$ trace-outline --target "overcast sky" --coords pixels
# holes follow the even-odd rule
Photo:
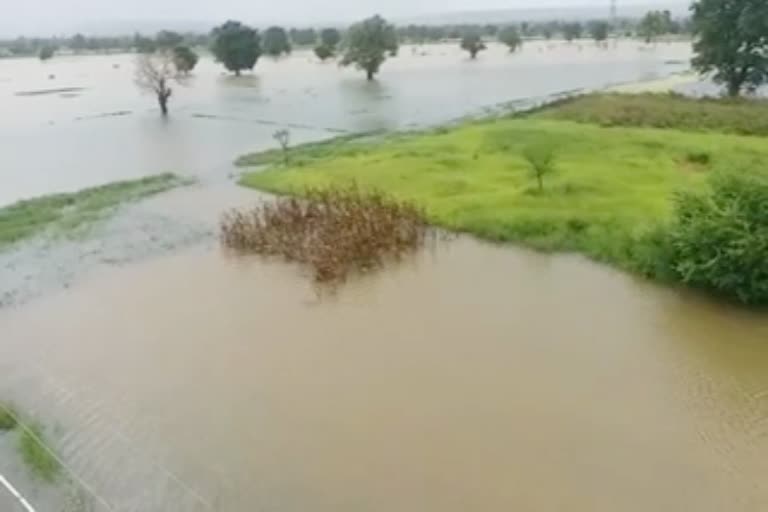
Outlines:
[[[68,33],[76,30],[91,31],[113,30],[118,27],[139,27],[144,22],[177,22],[181,29],[193,23],[207,23],[211,25],[232,18],[260,25],[276,22],[296,25],[331,22],[344,22],[377,13],[394,18],[399,18],[463,11],[557,7],[607,6],[610,0],[275,0],[270,1],[260,0],[0,0],[0,35]],[[658,4],[665,0],[618,0],[619,5]],[[668,0],[669,5],[679,5],[684,0]]]

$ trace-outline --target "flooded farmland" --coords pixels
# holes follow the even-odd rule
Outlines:
[[[167,121],[160,118],[154,98],[140,94],[133,82],[134,55],[59,57],[43,63],[36,59],[0,59],[0,181],[14,186],[0,188],[0,206],[22,198],[168,171],[195,176],[226,173],[232,160],[241,153],[273,146],[272,132],[281,128],[290,128],[293,143],[356,131],[418,127],[448,121],[501,103],[519,101],[523,106],[552,94],[584,88],[600,88],[610,84],[656,78],[687,69],[691,46],[685,43],[663,44],[653,49],[630,40],[610,49],[596,48],[593,43],[530,43],[516,55],[494,44],[474,62],[455,45],[404,46],[397,57],[387,60],[377,81],[367,84],[362,73],[353,69],[340,69],[335,62],[320,63],[309,51],[298,51],[278,61],[262,57],[252,75],[229,76],[209,57],[203,58],[186,86],[177,86],[171,101],[171,116]]]
[[[0,400],[12,402],[42,425],[88,505],[75,510],[164,512],[251,511],[382,512],[391,510],[644,512],[648,511],[755,512],[768,509],[768,317],[648,283],[574,256],[553,256],[457,238],[381,272],[348,282],[334,294],[319,295],[300,268],[258,258],[229,256],[212,243],[216,218],[226,207],[247,205],[263,196],[231,183],[232,161],[240,153],[274,146],[273,131],[288,127],[294,143],[367,130],[418,128],[481,113],[507,102],[530,106],[554,94],[668,76],[688,68],[690,45],[620,42],[616,48],[600,49],[591,44],[531,43],[515,56],[495,44],[474,63],[454,45],[407,46],[385,63],[378,81],[367,84],[361,72],[321,63],[304,50],[279,61],[261,59],[254,74],[234,78],[205,56],[188,85],[176,88],[167,121],[160,118],[153,98],[139,95],[132,81],[133,56],[58,57],[45,64],[33,59],[0,60],[0,183],[0,206],[22,198],[168,171],[201,179],[197,185],[152,198],[116,220],[109,233],[91,244],[72,242],[65,252],[47,246],[2,263],[0,278],[27,285],[38,278],[24,267],[51,265],[45,279],[63,281],[57,270],[78,264],[87,270],[67,272],[61,291],[28,294],[29,302],[0,310]],[[5,458],[11,441],[0,435],[0,468],[42,512],[61,511],[59,490],[35,483],[20,460]],[[0,491],[0,510],[17,512],[18,503]],[[150,240],[161,249],[146,252]]]
[[[354,281],[334,296],[319,299],[297,267],[255,259],[226,257],[216,250],[193,250],[92,277],[77,288],[0,317],[3,335],[0,393],[57,422],[52,438],[72,467],[114,510],[175,511],[220,510],[332,511],[439,510],[615,511],[680,510],[754,512],[768,507],[766,419],[768,415],[768,318],[718,305],[672,290],[664,290],[571,256],[549,256],[459,239],[385,272]]]

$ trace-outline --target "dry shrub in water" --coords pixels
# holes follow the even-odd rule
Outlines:
[[[387,258],[395,258],[423,246],[431,231],[423,211],[410,203],[397,200],[377,191],[364,191],[355,186],[341,188],[309,189],[302,198],[281,197],[246,210],[232,210],[224,214],[221,223],[221,240],[224,245],[238,251],[281,257],[288,261],[306,264],[313,270],[315,279],[320,282],[341,281],[353,270],[363,271],[382,265]]]

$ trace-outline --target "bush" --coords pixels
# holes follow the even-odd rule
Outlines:
[[[648,273],[659,275],[667,269],[676,280],[693,287],[709,290],[746,304],[759,305],[768,304],[768,180],[765,176],[745,173],[715,174],[711,179],[711,190],[707,192],[683,192],[676,195],[674,218],[662,233],[646,239],[653,257],[646,257],[643,263]]]
[[[339,282],[354,270],[364,271],[381,265],[387,257],[398,257],[423,245],[429,231],[425,215],[419,208],[377,192],[362,191],[353,186],[345,188],[309,189],[304,192],[305,199],[283,197],[257,206],[250,211],[233,210],[224,215],[221,224],[221,240],[224,245],[241,252],[249,252],[269,256],[279,256],[286,260],[306,264],[313,269],[315,280],[319,282]]]
[[[709,165],[711,161],[711,157],[709,153],[704,151],[691,151],[686,154],[686,160],[690,163],[704,166]]]

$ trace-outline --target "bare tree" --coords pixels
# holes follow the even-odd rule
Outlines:
[[[290,142],[290,131],[286,129],[282,129],[274,132],[273,137],[280,145],[282,149],[283,155],[284,165],[288,165],[289,161],[289,157],[288,150]]]
[[[183,83],[184,75],[177,67],[173,53],[167,50],[163,50],[150,54],[141,54],[137,59],[135,78],[136,85],[141,89],[156,96],[163,116],[168,116],[168,101],[172,94],[171,82]]]

